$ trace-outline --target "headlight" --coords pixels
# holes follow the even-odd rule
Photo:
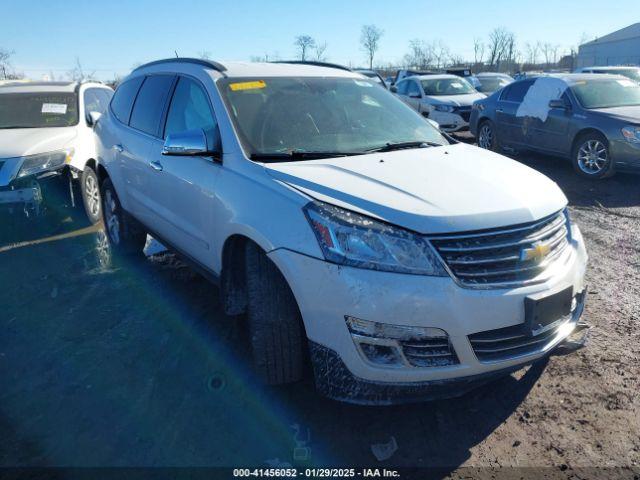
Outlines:
[[[450,113],[454,111],[454,107],[452,105],[440,104],[436,104],[438,105],[434,105],[434,109],[437,111]]]
[[[621,131],[626,140],[633,143],[640,143],[640,127],[632,126],[626,126]]]
[[[330,205],[318,202],[311,202],[303,208],[315,234],[326,260],[337,264],[375,270],[435,276],[448,276],[429,243],[420,236],[362,215]]]
[[[17,175],[18,178],[35,174],[60,167],[71,160],[74,152],[73,149],[66,149],[47,153],[39,154],[23,157],[22,165]]]

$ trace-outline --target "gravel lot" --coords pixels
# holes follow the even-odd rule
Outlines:
[[[586,478],[629,477],[640,474],[640,227],[640,177],[621,175],[596,184],[581,179],[564,162],[548,157],[525,155],[516,158],[555,179],[569,198],[572,215],[582,229],[590,256],[588,300],[584,318],[592,327],[585,349],[562,348],[548,360],[455,400],[388,408],[347,406],[317,396],[310,381],[284,388],[264,388],[251,376],[241,321],[222,315],[217,290],[167,253],[125,265],[112,263],[100,232],[86,226],[80,213],[54,215],[59,219],[39,226],[3,228],[3,243],[38,239],[55,234],[68,234],[68,238],[0,248],[0,466],[104,466],[275,465],[293,461],[294,450],[302,465],[439,466],[451,471],[461,467],[474,467],[454,474],[493,475],[482,467],[550,467],[547,476]],[[379,462],[372,453],[371,444],[388,443],[393,436],[398,447],[389,460]],[[622,467],[594,472],[591,467]],[[524,475],[525,470],[514,470],[514,479]]]

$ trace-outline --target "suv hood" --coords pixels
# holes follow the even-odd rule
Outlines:
[[[444,104],[458,106],[471,106],[475,101],[480,100],[487,97],[483,94],[478,92],[476,93],[467,94],[459,95],[448,95],[428,96],[426,97],[430,103],[434,104]]]
[[[631,106],[615,107],[590,110],[595,113],[603,114],[609,117],[613,117],[620,120],[625,121],[636,124],[640,122],[640,105],[635,105]]]
[[[56,127],[54,128],[33,128],[11,129],[0,129],[0,159],[19,157],[23,156],[49,152],[65,148],[71,140],[75,138],[76,134],[76,127]]]
[[[338,158],[264,165],[268,173],[274,178],[318,200],[365,214],[420,233],[443,233],[467,231],[512,225],[536,220],[558,211],[567,205],[567,199],[556,184],[538,172],[517,162],[492,152],[464,144]]]

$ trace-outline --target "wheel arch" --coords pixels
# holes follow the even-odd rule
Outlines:
[[[595,127],[589,126],[590,127],[585,127],[577,131],[574,136],[572,140],[571,145],[570,155],[573,157],[577,143],[580,139],[589,134],[597,134],[604,138],[607,146],[609,146],[609,141],[607,137],[604,132],[599,129]]]

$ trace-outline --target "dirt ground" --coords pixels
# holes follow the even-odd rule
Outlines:
[[[131,263],[113,263],[101,232],[87,227],[79,213],[57,215],[64,220],[47,226],[1,227],[5,243],[26,241],[0,250],[0,466],[273,466],[288,463],[297,465],[442,467],[454,477],[492,476],[498,468],[513,472],[513,478],[524,477],[528,467],[547,467],[544,476],[574,478],[638,478],[640,466],[640,177],[622,174],[598,183],[582,180],[562,160],[525,154],[517,159],[541,171],[558,183],[569,199],[571,214],[583,232],[590,257],[585,320],[593,326],[583,349],[561,348],[546,361],[456,399],[397,407],[365,407],[342,404],[318,396],[310,380],[284,388],[264,388],[254,378],[249,367],[242,321],[222,315],[217,290],[167,253]],[[378,461],[370,448],[375,444],[392,444],[392,436],[398,448],[387,461]],[[67,238],[30,243],[54,234],[67,234]]]

